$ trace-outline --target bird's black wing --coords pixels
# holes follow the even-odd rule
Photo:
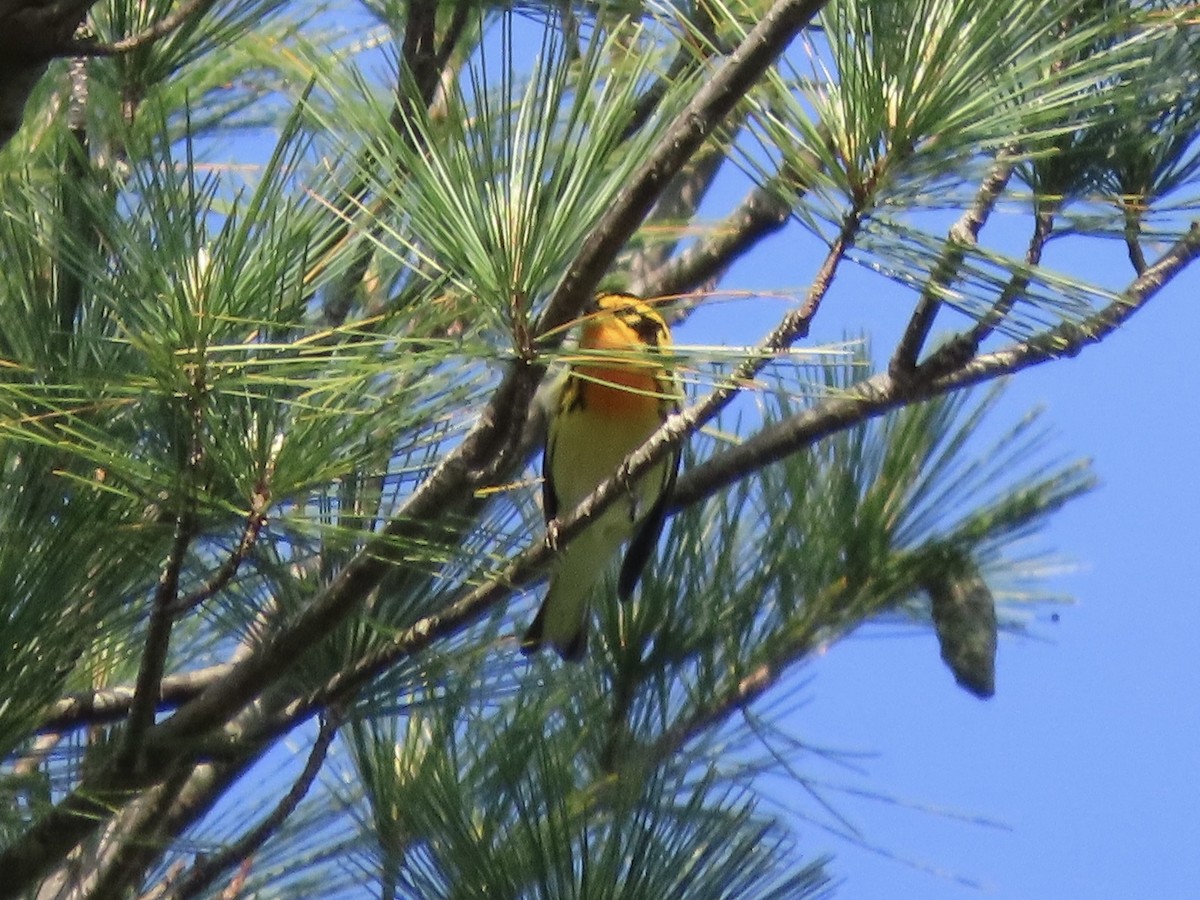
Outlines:
[[[629,545],[618,577],[618,596],[623,602],[630,598],[645,567],[656,546],[664,524],[668,505],[672,496],[680,465],[681,453],[677,447],[669,458],[663,486],[652,508],[640,524]]]

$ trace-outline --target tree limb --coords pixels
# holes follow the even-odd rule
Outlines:
[[[117,686],[63,697],[51,706],[37,729],[38,734],[53,734],[67,732],[76,728],[96,726],[119,720],[127,716],[135,694],[132,686]],[[157,711],[173,708],[185,703],[229,673],[233,663],[229,662],[188,672],[164,676],[160,686]]]
[[[914,368],[942,302],[941,296],[957,275],[968,248],[976,244],[978,235],[1011,177],[1015,162],[1015,149],[1004,149],[999,152],[995,163],[982,183],[972,204],[951,228],[941,257],[930,275],[912,316],[889,365],[889,372],[898,379],[911,372]]]
[[[252,856],[282,825],[292,814],[309,791],[321,769],[340,725],[340,718],[334,714],[323,718],[303,770],[290,789],[266,817],[238,840],[218,853],[197,861],[181,880],[174,885],[166,896],[176,900],[186,900],[199,894],[226,871]]]
[[[835,432],[910,403],[922,401],[1056,359],[1077,355],[1085,346],[1102,341],[1122,325],[1200,254],[1200,223],[1193,223],[1188,232],[1127,288],[1119,298],[1081,323],[1064,323],[1031,339],[967,360],[953,371],[924,377],[920,367],[914,376],[897,380],[888,373],[880,373],[811,408],[763,429],[748,440],[681,474],[677,482],[672,506],[676,510],[703,500],[759,468],[782,459]]]

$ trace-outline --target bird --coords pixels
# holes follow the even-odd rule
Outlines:
[[[551,396],[543,464],[543,512],[551,535],[559,513],[571,511],[604,481],[673,413],[680,409],[681,393],[669,361],[671,334],[665,319],[641,298],[627,293],[598,294],[583,320],[580,350]],[[624,542],[630,541],[618,578],[618,597],[628,601],[657,543],[679,467],[680,451],[676,449],[636,480],[623,497],[609,507],[563,548],[552,568],[546,597],[520,643],[526,656],[549,644],[565,661],[580,662],[586,652],[590,616],[589,595]]]

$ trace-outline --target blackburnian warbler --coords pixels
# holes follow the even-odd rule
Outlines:
[[[625,458],[642,444],[680,404],[680,391],[664,352],[671,347],[670,331],[663,318],[639,298],[625,294],[602,294],[584,323],[579,347],[582,352],[566,372],[551,403],[543,465],[543,511],[548,524],[562,512],[569,513],[602,482],[612,476]],[[657,542],[680,461],[678,449],[632,484],[628,492],[566,546],[552,569],[546,598],[521,642],[522,652],[529,654],[549,643],[564,660],[580,660],[586,649],[589,618],[588,595],[623,542],[632,539],[618,578],[618,597],[628,600]]]

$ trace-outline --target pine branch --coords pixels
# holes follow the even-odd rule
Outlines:
[[[440,46],[435,46],[436,3],[424,0],[409,5],[401,55],[401,66],[394,92],[395,99],[388,117],[390,127],[401,139],[416,142],[420,133],[406,124],[416,113],[419,106],[428,109],[434,101],[443,72],[463,35],[472,6],[467,0],[461,0],[456,4],[451,22]],[[349,237],[354,219],[351,214],[356,209],[369,208],[371,222],[370,240],[362,241],[355,251],[353,260],[323,301],[322,310],[326,325],[341,326],[350,312],[356,290],[368,273],[383,227],[379,219],[388,202],[382,199],[368,204],[369,191],[364,173],[381,162],[374,148],[368,147],[352,170],[355,174],[342,194],[342,200],[335,211],[344,225],[328,242],[332,247]]]
[[[317,735],[303,769],[290,789],[266,817],[238,840],[218,853],[198,861],[170,891],[167,896],[176,900],[184,900],[197,896],[229,869],[248,859],[268,841],[294,812],[311,788],[325,761],[328,752],[340,726],[340,717],[331,714],[322,718]]]
[[[930,276],[906,329],[888,367],[893,377],[900,378],[913,371],[933,323],[942,303],[941,296],[955,278],[964,260],[967,248],[975,246],[978,236],[1013,174],[1015,149],[1001,150],[994,165],[982,183],[972,204],[950,229],[942,255]]]
[[[690,222],[723,166],[726,156],[720,147],[710,147],[700,153],[667,187],[645,224],[646,229],[652,229],[657,225],[665,230],[677,227],[677,223]],[[631,279],[630,292],[644,296],[661,296],[653,293],[646,293],[640,281],[651,272],[660,268],[674,251],[681,237],[678,232],[667,241],[648,240],[645,245],[632,255],[628,267]]]
[[[164,17],[141,31],[109,44],[88,40],[73,41],[67,46],[60,50],[58,55],[67,56],[110,56],[119,55],[142,49],[167,36],[180,27],[193,17],[201,17],[215,4],[216,0],[186,0],[181,5]]]
[[[475,427],[418,488],[384,530],[384,534],[345,568],[339,577],[286,626],[268,637],[262,646],[219,683],[158,727],[161,741],[170,744],[218,726],[297,660],[304,650],[327,634],[391,567],[389,546],[397,539],[416,539],[430,522],[462,509],[472,491],[494,481],[519,460],[512,458],[540,370],[536,365],[519,365],[500,386]],[[570,316],[568,301],[578,308],[583,301],[573,293],[584,288],[583,277],[598,281],[601,262],[605,267],[636,225],[630,217],[633,211],[643,215],[653,198],[652,189],[677,171],[753,80],[762,73],[793,36],[824,5],[816,0],[780,0],[674,123],[636,176],[596,227],[549,303],[539,331],[564,324]],[[781,349],[803,332],[827,286],[825,282],[802,311],[786,320],[776,337],[791,339],[767,350]],[[736,388],[714,402],[710,417],[731,400]],[[664,439],[653,451],[665,454],[667,445]]]
[[[1147,264],[1144,252],[1140,242],[1141,226],[1141,212],[1144,207],[1135,200],[1122,200],[1122,209],[1125,222],[1124,237],[1130,261],[1136,274],[1140,275],[1145,271]]]
[[[119,686],[63,697],[51,707],[37,729],[38,734],[62,734],[78,728],[95,726],[117,721],[127,716],[133,701],[135,690],[132,686]],[[230,662],[193,671],[165,676],[160,685],[157,711],[172,709],[196,697],[204,690],[228,674],[234,664]]]
[[[713,130],[828,0],[777,0],[669,127],[650,153],[646,162],[636,171],[584,243],[549,300],[538,331],[543,334],[562,327],[576,317],[592,287],[598,283],[623,244],[627,241],[652,207],[663,185],[679,172]]]
[[[1061,358],[1075,355],[1088,345],[1098,343],[1113,333],[1191,263],[1200,252],[1200,223],[1194,223],[1184,236],[1126,288],[1121,297],[1079,324],[1065,323],[1027,340],[962,362],[952,371],[941,373],[919,367],[912,376],[898,380],[883,372],[812,408],[766,428],[743,443],[687,471],[678,478],[672,506],[676,510],[705,499],[747,475],[804,448],[833,433],[908,404],[922,401]]]

